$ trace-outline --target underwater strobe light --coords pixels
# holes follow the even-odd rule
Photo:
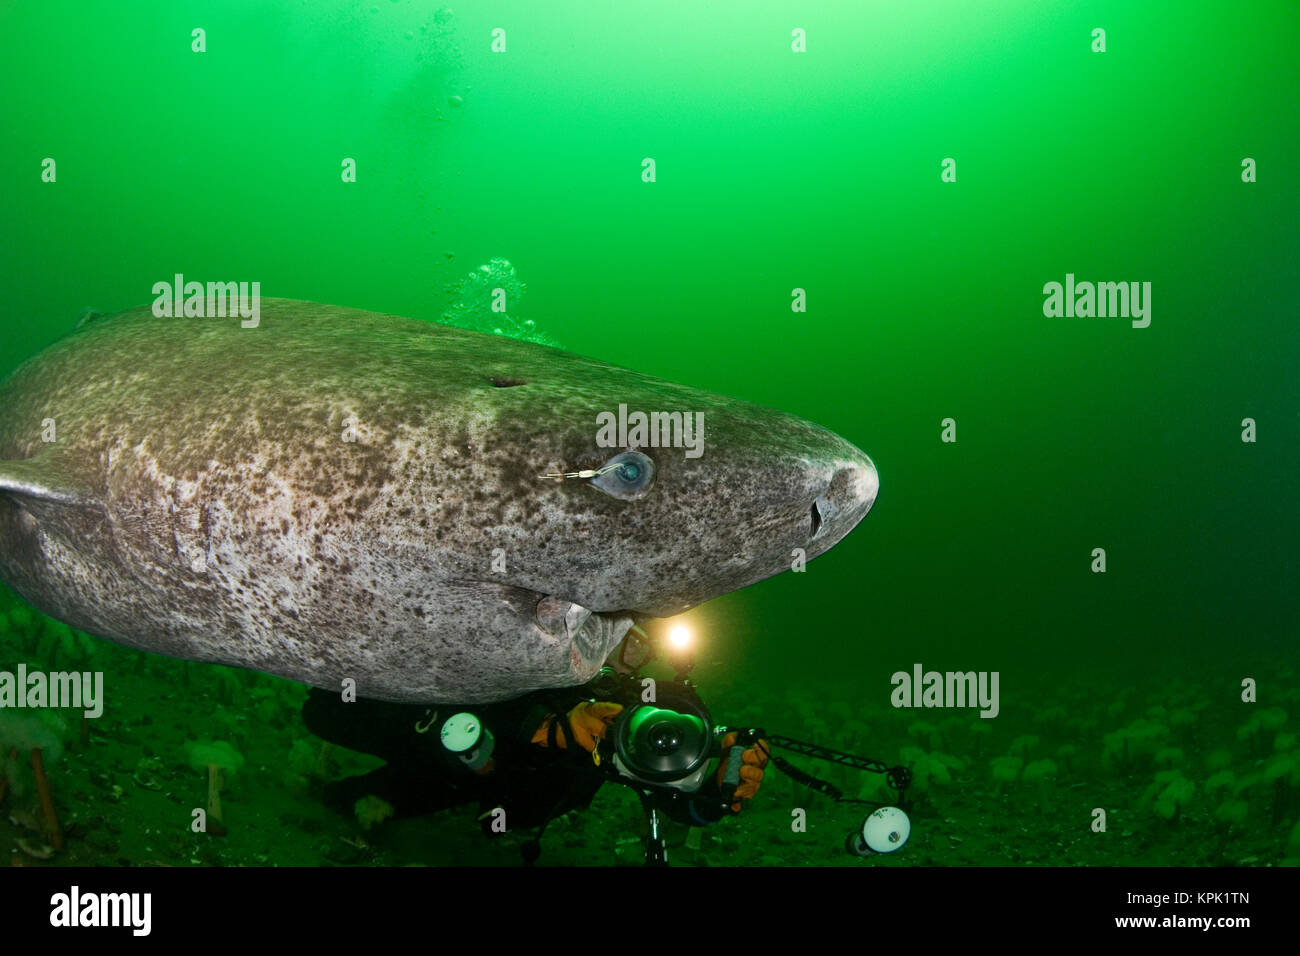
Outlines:
[[[686,626],[679,624],[671,629],[661,647],[661,655],[665,662],[675,671],[677,679],[684,679],[695,666],[695,644],[693,635]]]
[[[846,848],[851,854],[862,857],[868,856],[874,853],[890,853],[899,849],[906,843],[910,833],[910,820],[906,813],[897,807],[878,808],[866,818],[860,830],[851,833],[846,841]]]
[[[449,717],[444,723],[440,731],[440,739],[445,748],[456,755],[471,771],[480,772],[487,766],[492,757],[494,749],[494,739],[491,733],[474,714],[463,712]]]

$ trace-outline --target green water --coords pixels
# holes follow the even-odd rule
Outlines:
[[[3,104],[0,374],[67,334],[84,306],[112,312],[150,302],[152,284],[173,276],[261,281],[262,293],[436,319],[468,272],[495,257],[509,258],[527,288],[521,313],[570,351],[797,414],[834,430],[872,455],[881,475],[880,499],[858,530],[801,574],[785,574],[690,612],[706,649],[696,677],[716,713],[918,769],[913,843],[877,864],[1274,864],[1300,857],[1300,706],[1294,491],[1300,433],[1295,296],[1300,12],[1294,3],[1089,4],[591,3],[238,2],[49,2],[0,5]],[[320,751],[296,717],[302,691],[282,681],[80,642],[19,611],[8,597],[0,665],[95,666],[119,689],[85,744],[71,725],[50,781],[71,836],[49,863],[515,863],[518,843],[482,841],[468,810],[362,830],[319,807],[318,779],[365,765],[361,757]],[[870,865],[839,852],[858,815],[771,775],[753,808],[712,830],[684,862]],[[201,797],[205,783],[184,761],[185,741],[235,739],[249,759],[227,793],[227,837],[159,836],[154,820]],[[607,786],[587,813],[555,826],[546,851],[552,863],[632,862],[638,812],[630,795]],[[891,708],[891,673],[925,669],[1000,673],[1001,713]],[[1077,280],[1151,282],[1150,321],[1044,316],[1044,285]],[[15,769],[0,845],[33,840],[31,789]],[[1011,756],[1056,764],[1046,781],[996,780],[992,761]],[[1176,770],[1194,789],[1171,816],[1160,801]],[[809,811],[809,832],[791,833],[791,808]],[[856,795],[861,779],[834,770],[831,779]],[[807,52],[791,51],[791,29],[806,30]],[[807,290],[807,312],[791,311],[793,289]],[[1090,829],[1098,806],[1110,815],[1104,834]],[[1106,52],[1092,52],[1094,27],[1106,29]],[[206,52],[191,51],[193,28],[205,29]]]

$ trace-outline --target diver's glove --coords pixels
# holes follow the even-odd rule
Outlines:
[[[559,749],[566,749],[570,736],[580,747],[589,752],[594,752],[623,708],[621,704],[604,701],[583,701],[574,706],[567,714],[567,726],[553,727],[556,715],[548,714],[531,738],[532,743],[548,748],[553,735]]]
[[[721,792],[734,800],[730,807],[733,814],[742,811],[743,802],[752,799],[759,790],[770,754],[769,742],[761,738],[741,752],[738,770],[733,772],[731,765],[733,748],[738,747],[738,734],[729,731],[724,737],[722,743],[722,759],[716,774],[716,783]]]

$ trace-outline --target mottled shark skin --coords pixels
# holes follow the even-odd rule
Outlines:
[[[879,486],[867,455],[829,431],[787,414],[671,383],[548,347],[416,320],[308,302],[267,299],[257,328],[242,328],[237,318],[155,318],[147,307],[93,320],[23,365],[0,386],[0,576],[31,604],[75,627],[129,646],[181,658],[246,667],[333,689],[351,677],[360,696],[397,701],[474,703],[506,699],[537,688],[575,685],[591,678],[637,618],[672,615],[790,568],[794,548],[813,559],[839,541],[869,511]],[[632,410],[704,413],[704,454],[690,459],[681,448],[641,448],[655,465],[651,488],[634,501],[613,496],[588,479],[545,479],[540,475],[599,468],[622,449],[598,447],[596,416],[624,403]]]

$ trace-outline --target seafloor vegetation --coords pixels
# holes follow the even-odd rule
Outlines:
[[[701,865],[1289,865],[1300,862],[1300,747],[1296,736],[1300,694],[1293,671],[1269,662],[1273,679],[1265,701],[1247,704],[1223,677],[1106,686],[1084,679],[983,721],[972,711],[894,710],[884,698],[869,703],[824,687],[735,694],[728,682],[700,682],[718,718],[734,724],[758,723],[798,738],[912,767],[912,840],[900,854],[860,859],[844,853],[844,838],[865,815],[862,806],[834,803],[771,769],[757,800],[742,816],[703,831],[672,831],[671,861]],[[305,688],[270,676],[139,653],[80,634],[0,593],[0,669],[102,670],[109,689],[104,714],[95,720],[67,710],[0,709],[0,841],[13,865],[517,865],[525,832],[490,840],[480,835],[472,806],[417,819],[389,820],[385,804],[359,804],[355,820],[325,809],[319,797],[322,781],[372,768],[378,761],[324,744],[306,731],[299,716]],[[554,821],[545,835],[543,863],[604,865],[640,863],[641,809],[630,790],[606,785],[588,810]],[[887,800],[882,777],[791,757],[792,762],[862,799]],[[221,819],[205,833],[192,832],[192,813],[201,806]],[[791,827],[795,809],[806,810],[806,832]],[[1105,832],[1094,829],[1096,807],[1105,810]]]

